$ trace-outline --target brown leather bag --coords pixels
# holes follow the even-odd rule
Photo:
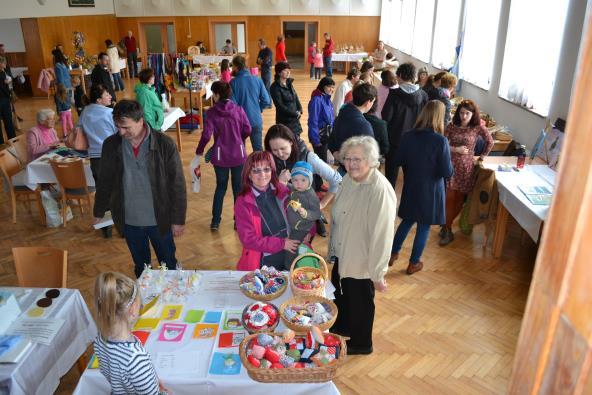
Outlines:
[[[81,127],[77,126],[66,138],[65,143],[67,147],[80,151],[84,151],[88,150],[88,141],[84,132]]]

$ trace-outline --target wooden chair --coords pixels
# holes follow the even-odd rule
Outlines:
[[[63,226],[65,227],[67,222],[66,218],[67,212],[67,199],[72,199],[77,200],[81,213],[84,214],[82,203],[82,199],[86,200],[91,215],[92,211],[92,199],[91,195],[95,193],[95,188],[87,185],[84,169],[84,164],[81,158],[70,161],[66,161],[58,159],[54,159],[50,161],[51,166],[58,182],[62,190],[62,204]]]
[[[20,163],[22,168],[26,167],[28,160],[27,144],[26,139],[26,135],[25,134],[9,139],[9,143],[17,157],[17,158]]]
[[[17,247],[12,249],[18,281],[19,287],[58,288],[67,288],[67,283],[68,251],[49,247]]]
[[[45,213],[42,203],[40,194],[41,190],[38,185],[34,191],[23,185],[13,185],[12,177],[19,173],[24,171],[21,167],[16,157],[7,150],[0,151],[0,170],[2,173],[8,186],[11,199],[13,214],[13,223],[16,223],[16,202],[20,197],[25,202],[30,212],[31,210],[31,201],[36,199],[39,212],[40,220],[42,225],[46,226]]]

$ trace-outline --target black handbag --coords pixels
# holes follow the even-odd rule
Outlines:
[[[322,145],[327,144],[331,135],[332,131],[333,128],[331,124],[326,125],[326,126],[319,130],[319,138]]]

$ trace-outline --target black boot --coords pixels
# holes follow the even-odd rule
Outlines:
[[[112,237],[112,226],[109,226],[101,228],[102,233],[104,238],[107,239],[113,238]]]
[[[326,226],[325,228],[325,223],[323,220],[323,218],[322,218],[316,221],[317,228],[317,234],[322,237],[326,237],[327,235]]]

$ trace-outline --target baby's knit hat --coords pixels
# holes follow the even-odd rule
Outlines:
[[[303,161],[299,161],[294,164],[294,165],[291,172],[291,177],[294,177],[296,175],[302,175],[308,178],[309,182],[309,187],[312,186],[313,180],[313,169],[311,165],[307,162]]]

